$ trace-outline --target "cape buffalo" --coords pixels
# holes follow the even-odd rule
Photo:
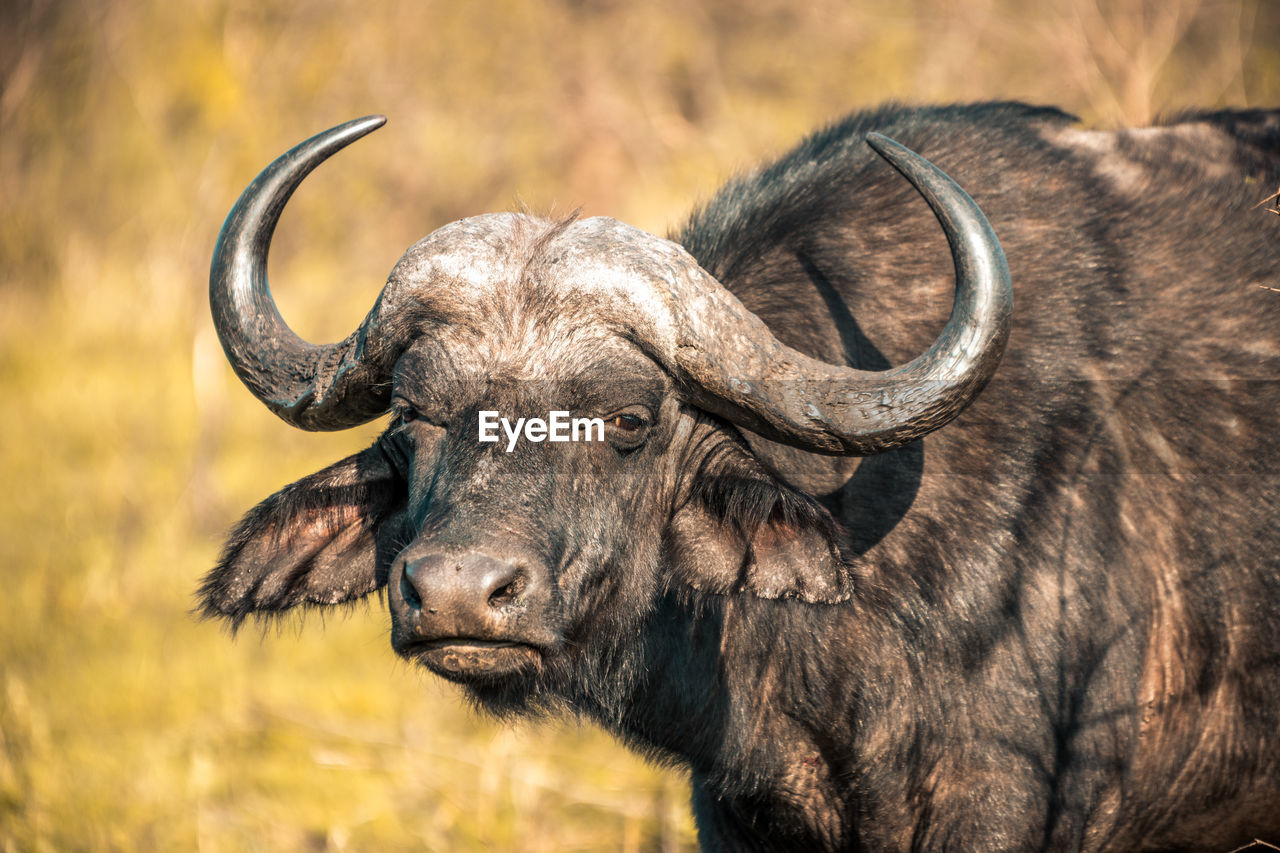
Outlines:
[[[380,116],[347,123],[306,141],[267,167],[230,212],[213,257],[210,303],[226,354],[249,390],[286,421],[303,429],[340,429],[393,413],[377,443],[270,496],[242,520],[200,591],[203,613],[230,621],[386,592],[396,653],[462,685],[479,706],[500,714],[561,709],[587,715],[642,752],[688,767],[700,841],[707,850],[1221,850],[1280,835],[1280,304],[1280,222],[1259,203],[1280,184],[1280,111],[1191,112],[1144,129],[1090,132],[1056,109],[999,104],[860,112],[817,132],[776,162],[733,180],[667,241],[608,218],[548,220],[521,213],[484,215],[446,225],[407,250],[360,328],[341,343],[317,347],[294,336],[274,306],[264,273],[272,232],[289,195],[318,163],[383,123]],[[569,418],[602,423],[599,440],[546,440]],[[499,441],[479,441],[481,424],[509,424]]]

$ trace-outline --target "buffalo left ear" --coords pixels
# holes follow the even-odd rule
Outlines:
[[[377,444],[288,486],[253,508],[234,528],[217,566],[207,574],[199,591],[201,614],[225,619],[236,629],[250,613],[275,613],[301,605],[332,605],[356,599],[384,587],[408,492],[403,481]]]
[[[699,472],[693,494],[676,513],[666,531],[666,555],[676,580],[702,591],[725,594],[741,590],[766,599],[794,598],[813,604],[846,601],[852,590],[850,575],[836,545],[834,524],[828,513],[808,497],[775,480],[741,447],[724,448]]]

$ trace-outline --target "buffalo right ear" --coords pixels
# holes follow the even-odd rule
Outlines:
[[[206,617],[226,618],[237,629],[248,615],[277,613],[300,605],[332,605],[357,599],[385,585],[405,507],[408,487],[377,444],[288,486],[260,503],[239,522],[232,532],[217,566],[207,574],[199,591],[201,613]]]
[[[692,493],[671,519],[665,534],[665,550],[675,580],[700,591],[721,594],[743,591],[764,599],[797,599],[810,604],[828,604],[846,600],[852,592],[852,581],[837,544],[835,524],[828,513],[809,497],[787,486],[769,475],[740,441],[723,444],[701,464]]]

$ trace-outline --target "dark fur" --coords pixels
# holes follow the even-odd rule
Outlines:
[[[855,115],[814,135],[776,164],[734,181],[689,220],[677,239],[789,345],[823,359],[873,370],[904,362],[928,346],[950,309],[951,262],[937,225],[913,191],[861,143],[866,130],[879,130],[931,159],[974,195],[1003,243],[1015,283],[1015,322],[997,379],[955,423],[910,446],[859,462],[809,455],[750,436],[680,403],[656,376],[653,407],[661,412],[645,445],[622,453],[577,448],[555,469],[531,451],[502,456],[503,473],[481,478],[475,446],[436,426],[401,427],[375,447],[272,497],[244,520],[202,590],[206,613],[231,618],[361,594],[383,582],[396,552],[415,536],[466,543],[503,521],[506,541],[541,555],[558,581],[554,620],[564,645],[534,677],[470,690],[498,714],[556,705],[588,714],[641,750],[690,768],[701,843],[710,850],[1229,850],[1258,836],[1280,841],[1280,295],[1254,285],[1280,282],[1280,223],[1255,204],[1280,185],[1280,115],[1270,112],[1182,114],[1189,132],[1084,138],[1058,110],[994,104],[919,110],[891,108]],[[510,412],[613,385],[607,358],[554,391],[485,389],[484,402]],[[438,397],[458,401],[437,423],[473,416],[478,396],[456,389]],[[409,354],[396,381],[410,389],[419,368]],[[448,368],[417,379],[451,388]],[[353,531],[339,549],[326,538],[333,529]]]

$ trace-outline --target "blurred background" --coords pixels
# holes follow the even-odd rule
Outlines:
[[[0,781],[0,850],[688,850],[696,844],[682,774],[646,765],[590,725],[570,720],[502,726],[476,716],[450,687],[395,661],[380,601],[231,639],[220,626],[192,618],[193,592],[234,520],[273,490],[367,444],[381,426],[323,436],[291,430],[252,399],[226,366],[207,313],[207,263],[222,217],[256,171],[300,139],[351,117],[383,111],[389,126],[345,152],[306,182],[284,217],[271,258],[272,282],[285,317],[307,339],[343,338],[366,313],[396,259],[413,241],[454,218],[524,205],[538,212],[608,214],[662,234],[731,173],[783,151],[807,132],[851,110],[890,99],[919,102],[1014,98],[1062,106],[1093,127],[1138,124],[1188,106],[1280,106],[1280,4],[1271,0],[887,0],[713,0],[490,2],[7,0],[0,5]]]

